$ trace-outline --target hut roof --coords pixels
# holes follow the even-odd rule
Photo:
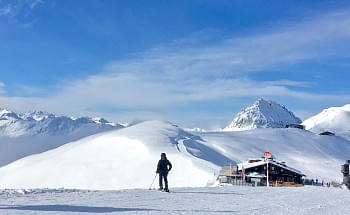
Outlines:
[[[244,166],[244,169],[247,170],[247,169],[263,165],[267,164],[266,163],[266,161],[262,159],[259,159],[261,160],[251,163],[249,163],[249,161],[241,163],[238,164],[238,170],[242,170],[242,166]],[[305,176],[302,172],[286,165],[286,164],[282,162],[278,162],[274,160],[270,159],[269,162],[269,164],[272,164],[280,167],[281,168],[288,170],[292,172],[300,175]]]
[[[329,132],[330,131],[326,131],[319,134],[320,135],[326,135],[331,136],[335,136],[335,133]]]

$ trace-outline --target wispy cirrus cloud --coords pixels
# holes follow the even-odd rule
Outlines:
[[[267,81],[263,82],[263,84],[268,86],[271,85],[277,86],[294,87],[307,88],[312,86],[314,83],[309,82],[305,81],[298,81],[282,79],[281,80],[269,81]]]
[[[10,5],[7,5],[0,7],[0,16],[7,16],[11,14],[12,13],[12,9]]]
[[[126,69],[136,72],[161,74],[170,78],[175,78],[193,76],[208,76],[213,77],[241,75],[250,72],[262,72],[283,65],[287,66],[292,65],[309,60],[320,60],[335,57],[349,57],[347,45],[350,39],[350,12],[346,10],[327,14],[302,22],[279,27],[269,32],[261,32],[257,34],[231,38],[206,46],[202,44],[187,47],[182,44],[174,44],[167,48],[162,47],[153,49],[140,55],[138,60],[131,63],[120,61],[110,64],[108,68],[111,71],[125,71]],[[146,67],[141,70],[137,67],[141,64]]]
[[[107,63],[100,74],[87,77],[81,80],[69,81],[61,84],[60,90],[50,96],[40,97],[0,97],[0,104],[27,109],[37,108],[64,114],[84,114],[88,115],[104,113],[107,106],[109,110],[124,110],[114,114],[118,119],[127,116],[126,120],[131,120],[129,117],[146,118],[145,113],[153,117],[162,117],[161,110],[171,110],[185,105],[189,106],[204,102],[214,102],[218,103],[229,100],[260,97],[276,98],[280,97],[291,98],[298,101],[326,101],[330,102],[349,101],[350,96],[316,93],[302,90],[312,87],[315,83],[304,81],[288,79],[277,79],[260,81],[254,80],[251,75],[290,66],[313,60],[326,60],[339,57],[350,57],[348,51],[348,43],[350,39],[350,12],[343,10],[326,14],[299,22],[277,26],[272,30],[230,38],[219,38],[214,42],[210,35],[211,43],[206,43],[201,36],[204,32],[197,34],[199,43],[188,42],[188,40],[180,40],[170,44],[156,47],[125,60],[119,60]],[[173,113],[172,118],[182,117]],[[190,41],[196,40],[195,36],[191,36]]]
[[[42,0],[27,0],[29,7],[32,9],[38,6],[39,5],[44,3],[44,1]]]
[[[14,18],[19,15],[27,14],[32,10],[38,6],[44,3],[44,0],[11,0],[7,1],[0,1],[0,17],[3,16],[5,16]]]
[[[0,82],[0,97],[1,95],[1,94],[5,94],[6,92],[4,89],[6,85],[4,84],[6,83]]]

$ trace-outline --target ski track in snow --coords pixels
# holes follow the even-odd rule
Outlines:
[[[66,190],[62,189],[54,190],[47,189],[33,190],[0,190],[0,214],[97,214],[199,214],[314,214],[347,214],[350,209],[350,191],[337,188],[313,187],[293,188],[239,187],[229,186],[224,187],[202,188],[176,188],[172,190],[170,194],[151,190],[136,189],[130,190],[100,191],[78,190]]]

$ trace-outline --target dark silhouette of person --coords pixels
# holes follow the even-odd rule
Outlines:
[[[169,192],[168,185],[168,178],[167,180],[168,172],[172,169],[172,165],[170,162],[167,158],[165,153],[161,153],[161,158],[158,163],[157,168],[156,174],[157,172],[159,175],[159,190],[163,190],[163,181],[164,179],[165,186],[164,190],[165,192]]]

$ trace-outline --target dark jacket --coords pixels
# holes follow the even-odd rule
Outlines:
[[[162,160],[159,160],[157,167],[157,173],[167,173],[172,169],[172,165],[169,160],[165,159],[160,159]]]

